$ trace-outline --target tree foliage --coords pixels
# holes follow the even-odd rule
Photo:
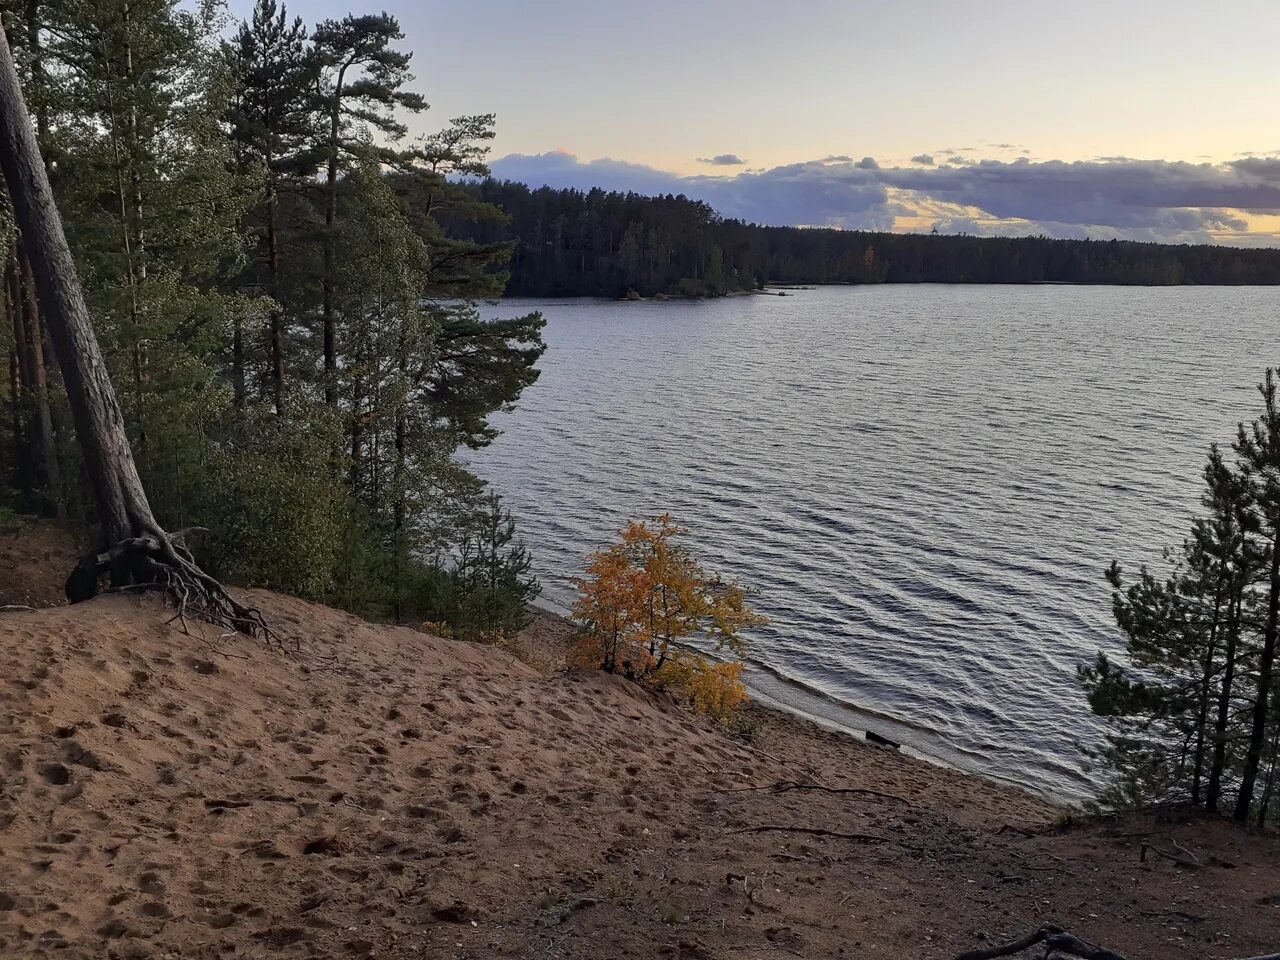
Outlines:
[[[579,593],[572,615],[582,629],[571,659],[574,665],[617,673],[686,695],[698,708],[719,718],[727,717],[745,699],[740,663],[713,663],[686,646],[691,638],[700,636],[714,643],[717,650],[741,657],[746,647],[742,631],[768,622],[748,606],[743,588],[706,572],[681,541],[688,531],[676,525],[672,517],[664,514],[649,521],[633,521],[622,531],[618,542],[590,555],[585,577],[575,580]]]
[[[187,4],[174,0],[39,0],[3,7],[54,188],[97,335],[120,399],[135,459],[157,517],[169,529],[199,524],[213,532],[192,547],[205,567],[239,583],[262,584],[387,618],[411,617],[437,573],[436,558],[475,549],[475,528],[498,509],[453,457],[459,446],[482,446],[496,435],[488,417],[513,405],[538,376],[542,322],[537,314],[489,321],[476,301],[497,294],[510,245],[478,243],[450,232],[436,215],[447,208],[455,224],[498,217],[492,206],[457,193],[451,174],[483,175],[494,120],[483,114],[448,121],[439,132],[402,146],[408,115],[424,110],[394,16],[353,14],[307,28],[280,0],[258,0],[245,22],[228,27],[216,3]],[[82,471],[65,396],[33,298],[23,245],[8,216],[0,214],[0,344],[11,361],[0,374],[8,409],[0,430],[0,460],[13,466],[0,482],[6,505],[92,523],[99,520],[75,481]],[[532,588],[526,577],[504,601],[524,603]]]
[[[927,235],[766,226],[719,217],[706,203],[681,196],[528,187],[519,183],[474,179],[467,188],[474,200],[500,207],[505,220],[484,219],[453,223],[447,210],[442,216],[458,236],[484,243],[514,243],[508,294],[534,296],[712,296],[757,288],[763,283],[1072,283],[1161,285],[1196,284],[1280,284],[1280,254],[1273,250],[1110,241]]]

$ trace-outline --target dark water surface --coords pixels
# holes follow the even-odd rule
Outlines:
[[[1157,560],[1161,547],[1178,542],[1198,505],[1199,473],[1210,441],[1230,442],[1238,419],[1252,415],[1263,366],[1280,362],[1274,290],[1262,288],[884,286],[803,290],[785,298],[756,296],[700,303],[504,302],[501,313],[540,308],[548,319],[542,377],[513,414],[497,418],[504,435],[472,461],[504,496],[535,553],[546,599],[567,606],[587,552],[610,540],[627,519],[669,511],[693,531],[691,541],[708,565],[758,590],[758,605],[773,621],[754,636],[752,680],[761,693],[833,722],[871,728],[959,766],[1077,800],[1090,791],[1082,749],[1100,736],[1075,683],[1075,668],[1098,649],[1118,646],[1102,571],[1109,561]]]

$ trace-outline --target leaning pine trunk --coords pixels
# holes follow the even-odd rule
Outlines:
[[[94,332],[24,102],[7,38],[0,26],[0,163],[36,282],[39,297],[62,371],[106,543],[113,543],[132,537],[140,528],[156,526],[126,438],[123,417]]]
[[[103,551],[86,557],[68,581],[68,599],[85,599],[96,592],[98,576],[108,567],[113,585],[158,584],[170,589],[182,614],[185,609],[216,623],[271,638],[271,631],[258,613],[237,603],[218,582],[200,569],[178,535],[169,536],[154,518],[128,442],[121,409],[96,338],[23,95],[5,31],[0,23],[0,166],[36,283],[40,307],[55,347],[101,526]]]

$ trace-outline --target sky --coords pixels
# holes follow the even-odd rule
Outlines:
[[[414,58],[415,84],[433,109],[410,123],[414,132],[429,132],[457,114],[496,112],[499,129],[492,156],[495,175],[540,184],[685,193],[708,201],[724,215],[776,224],[1003,234],[1030,233],[1280,246],[1280,9],[1273,0],[1072,0],[645,0],[383,0],[385,9],[399,18]],[[380,9],[353,7],[351,0],[294,0],[289,9],[309,21]],[[244,15],[253,0],[230,0],[233,13]]]

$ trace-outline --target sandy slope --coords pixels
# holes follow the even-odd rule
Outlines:
[[[495,649],[448,642],[410,630],[369,625],[334,610],[255,591],[250,596],[301,650],[286,657],[239,637],[183,636],[157,600],[112,596],[82,606],[0,614],[0,957],[777,957],[939,958],[1050,918],[1151,960],[1243,956],[1280,943],[1280,848],[1220,823],[1129,821],[1055,831],[1061,812],[1015,791],[925,765],[789,718],[761,712],[762,735],[749,746],[625,682],[601,675],[545,674]],[[1137,853],[1146,832],[1166,848],[1171,835],[1207,863],[1195,872]],[[813,782],[886,794],[754,790],[780,781]],[[754,830],[773,825],[834,831],[846,837]]]

